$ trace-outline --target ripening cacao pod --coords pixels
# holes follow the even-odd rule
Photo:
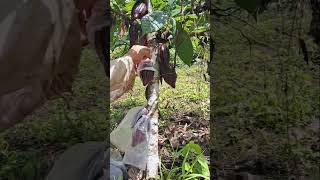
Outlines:
[[[139,44],[145,46],[147,46],[148,43],[147,38],[147,34],[143,35],[139,40]]]
[[[176,84],[177,75],[175,71],[175,70],[173,71],[168,72],[170,73],[164,74],[163,73],[162,77],[167,84],[168,84],[173,88],[175,88]]]
[[[144,86],[145,86],[152,82],[154,78],[155,69],[154,69],[152,61],[148,58],[144,60],[139,64],[138,69],[137,68],[140,77]]]
[[[148,70],[142,70],[140,73],[140,77],[144,86],[148,85],[151,81],[152,83],[152,81],[154,77],[154,71]]]
[[[148,11],[147,4],[141,1],[137,1],[133,7],[132,10],[131,15],[133,20],[134,19],[140,19],[148,13]]]
[[[175,67],[170,64],[170,55],[168,47],[165,44],[161,43],[159,45],[159,55],[160,61],[159,65],[160,73],[160,79],[162,83],[162,78],[163,78],[165,82],[171,86],[172,88],[176,88],[175,87],[177,76],[175,69]]]
[[[159,56],[161,60],[161,65],[164,65],[161,67],[160,65],[160,71],[163,70],[165,71],[170,65],[169,63],[170,59],[170,55],[168,47],[165,45],[167,44],[159,43]]]
[[[135,124],[133,128],[132,141],[132,147],[134,147],[142,142],[147,140],[148,134],[150,131],[150,117],[146,115],[142,115]]]
[[[146,134],[140,130],[138,128],[134,133],[133,137],[132,138],[132,142],[131,146],[134,147],[142,142],[146,140]]]
[[[137,44],[137,43],[139,36],[140,27],[139,23],[135,20],[134,19],[131,23],[129,30],[129,36],[130,42],[130,46]]]

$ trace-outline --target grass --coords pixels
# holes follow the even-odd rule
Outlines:
[[[319,68],[314,63],[306,64],[301,53],[296,39],[292,38],[290,48],[288,48],[289,40],[288,36],[281,35],[274,29],[282,27],[280,13],[273,9],[271,9],[260,15],[257,23],[250,21],[255,28],[250,27],[236,20],[226,20],[230,24],[216,23],[215,28],[216,51],[214,59],[215,63],[211,70],[214,83],[211,96],[212,105],[211,109],[214,125],[212,129],[214,136],[211,140],[212,151],[211,158],[219,164],[215,167],[220,177],[227,173],[225,169],[232,171],[236,165],[251,173],[259,173],[270,176],[274,179],[286,178],[291,175],[301,176],[306,175],[311,175],[319,159],[319,153],[311,148],[318,140],[316,133],[318,133],[308,126],[319,116],[319,84],[318,80]],[[314,45],[307,35],[309,24],[308,15],[306,11],[301,31],[301,37],[304,38],[311,54],[315,52]],[[239,29],[248,36],[260,42],[266,42],[267,46],[253,44],[251,48],[248,40],[241,35]],[[283,25],[286,32],[290,32],[293,18],[285,14]],[[246,19],[247,15],[239,14],[241,18]],[[295,137],[294,133],[301,134],[300,138]],[[263,165],[254,165],[255,161]],[[299,34],[295,30],[293,34]]]
[[[208,143],[200,143],[199,138],[194,136],[193,133],[196,133],[199,124],[204,123],[201,121],[206,121],[207,128],[209,124],[209,83],[203,78],[207,67],[200,64],[196,64],[190,67],[181,64],[177,69],[178,78],[177,79],[176,88],[174,89],[164,82],[160,87],[159,108],[160,115],[159,120],[160,124],[159,128],[160,140],[165,139],[169,139],[159,144],[161,160],[162,162],[160,170],[161,179],[188,179],[186,178],[197,179],[203,175],[201,167],[198,163],[203,163],[204,166],[208,165],[204,155],[208,155]],[[125,115],[128,110],[134,107],[143,105],[146,103],[145,94],[145,88],[142,84],[140,79],[137,76],[134,89],[112,104],[111,111],[111,118],[112,130],[118,124]],[[180,123],[186,115],[191,116],[192,120],[186,123],[191,127],[187,130],[181,132],[181,138],[183,142],[179,142],[178,147],[172,147],[171,143],[176,136],[170,136],[167,132],[171,128],[179,130],[186,125]],[[192,140],[196,141],[195,147],[201,145],[202,151],[198,152],[197,156],[184,156],[181,154],[181,150],[188,149],[188,143]],[[192,172],[192,168],[185,172],[185,168],[191,164],[197,164],[197,165]],[[186,135],[186,137],[182,137],[182,133]]]
[[[83,53],[81,60],[80,69],[73,86],[73,93],[69,94],[65,94],[66,101],[60,98],[46,103],[46,104],[24,120],[24,122],[17,125],[0,134],[0,180],[43,180],[50,169],[56,157],[69,147],[77,143],[88,141],[104,141],[109,132],[106,121],[106,90],[105,86],[106,80],[103,69],[92,50],[86,49]],[[176,89],[172,89],[165,83],[161,86],[160,107],[161,117],[160,119],[161,125],[160,129],[164,130],[171,121],[179,114],[194,112],[199,120],[209,120],[209,84],[202,78],[205,71],[205,66],[199,65],[188,67],[180,65],[178,69],[178,79]],[[144,94],[144,88],[139,78],[136,78],[135,86],[133,90],[125,95],[118,101],[113,104],[111,108],[111,129],[113,129],[121,120],[129,109],[136,106],[140,106],[145,103]]]
[[[177,71],[178,77],[175,90],[163,81],[163,83],[160,88],[159,108],[163,122],[165,122],[175,113],[180,112],[195,112],[199,114],[203,117],[208,120],[209,110],[209,83],[204,80],[203,75],[205,72],[205,68],[200,68],[196,65],[190,67],[184,66],[178,68]],[[142,84],[138,76],[137,78],[133,90],[126,94],[117,101],[112,104],[112,122],[116,123],[124,117],[126,111],[136,106],[140,106],[146,103],[145,96],[145,88]]]

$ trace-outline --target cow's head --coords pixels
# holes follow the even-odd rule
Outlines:
[[[108,52],[109,34],[109,29],[111,22],[110,10],[109,5],[106,0],[75,0],[76,6],[79,10],[78,15],[80,24],[81,32],[81,41],[83,46],[90,44],[95,50],[98,57],[103,64],[106,75],[109,76],[109,62],[110,62]]]

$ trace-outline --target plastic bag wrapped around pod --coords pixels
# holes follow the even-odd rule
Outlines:
[[[134,125],[133,129],[132,140],[131,146],[134,147],[139,144],[145,141],[148,142],[149,137],[150,125],[150,117],[147,115],[142,115],[136,122]]]
[[[144,115],[142,115],[137,121],[134,126],[133,128],[132,139],[130,146],[126,151],[123,160],[124,163],[138,168],[144,170],[146,167],[148,157],[148,153],[149,151],[148,146],[150,138],[150,116]]]
[[[117,147],[120,151],[125,152],[124,158],[123,159],[123,163],[142,169],[145,169],[147,161],[148,147],[149,139],[150,117],[145,115],[147,114],[144,107],[136,107],[129,110],[127,114],[115,130],[111,132],[110,137],[111,143]]]
[[[111,143],[117,147],[120,151],[125,152],[131,147],[132,137],[133,130],[132,126],[137,116],[137,115],[143,107],[134,107],[128,111],[126,115],[120,123],[115,130],[112,131],[110,135],[110,139]]]

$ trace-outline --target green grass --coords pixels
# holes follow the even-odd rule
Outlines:
[[[167,121],[174,113],[194,112],[199,114],[203,117],[208,120],[209,110],[209,82],[205,82],[203,75],[206,70],[205,66],[194,65],[190,67],[184,66],[177,68],[177,72],[178,76],[176,86],[176,88],[172,88],[167,84],[163,80],[163,84],[160,87],[159,108],[163,122]],[[145,87],[143,86],[139,77],[137,77],[135,81],[135,85],[132,91],[131,91],[112,104],[112,114],[111,116],[113,120],[112,122],[117,122],[124,117],[126,111],[136,106],[141,106],[146,103],[145,94]]]
[[[73,93],[64,95],[67,102],[61,98],[48,102],[34,113],[25,119],[24,122],[17,125],[0,134],[0,180],[42,180],[48,172],[52,165],[56,157],[69,147],[77,143],[88,141],[104,141],[109,131],[108,123],[106,123],[106,80],[103,69],[99,62],[91,50],[85,50],[81,58],[80,71],[73,85]],[[196,113],[198,118],[209,120],[209,83],[204,80],[203,75],[206,71],[206,67],[202,65],[196,65],[189,67],[181,65],[178,69],[178,77],[176,89],[171,88],[166,84],[161,85],[160,95],[161,129],[165,128],[168,121],[175,115],[192,112]],[[111,127],[112,129],[121,121],[125,114],[130,108],[143,105],[146,101],[144,97],[145,86],[144,88],[138,76],[135,83],[134,89],[112,105],[111,110]]]
[[[193,124],[200,124],[202,120],[209,121],[209,91],[210,93],[209,82],[204,79],[204,74],[206,74],[207,67],[200,63],[190,67],[182,65],[178,62],[179,66],[177,69],[178,79],[177,77],[176,88],[172,88],[163,81],[163,83],[160,87],[159,108],[160,115],[159,122],[160,122],[159,131],[160,135],[170,126],[178,126],[179,116],[186,114],[192,114],[194,119]],[[186,164],[191,163],[196,163],[199,161],[195,156],[185,157],[178,153],[176,148],[172,148],[169,142],[162,146],[167,150],[170,155],[162,154],[160,152],[161,159],[166,162],[170,161],[170,164],[166,163],[162,164],[160,170],[162,179],[176,179],[179,174],[179,179],[184,179],[193,175],[197,177],[196,172],[200,173],[200,178],[202,171],[195,168],[193,172],[190,171],[182,173],[185,169]],[[139,77],[137,76],[133,90],[123,96],[118,100],[112,104],[111,108],[112,130],[122,119],[128,110],[137,106],[142,106],[146,103],[145,92],[146,87],[143,86]],[[178,150],[185,149],[188,147],[181,144]],[[203,157],[203,152],[198,152],[197,157]],[[208,146],[204,146],[202,149],[208,151]],[[188,158],[188,162],[182,162],[184,158]],[[172,160],[172,156],[176,156],[177,160]],[[192,126],[189,131],[193,132]],[[204,164],[207,162],[202,158]]]
[[[291,47],[288,48],[289,37],[276,32],[275,29],[282,27],[281,19],[279,13],[271,9],[259,16],[259,22],[248,21],[257,29],[250,27],[235,20],[228,20],[228,25],[217,22],[214,29],[215,33],[216,52],[214,57],[215,63],[211,69],[213,82],[211,98],[212,104],[211,111],[214,124],[212,129],[214,136],[211,140],[211,146],[213,150],[211,156],[214,160],[225,165],[217,167],[218,173],[225,174],[224,168],[233,167],[237,163],[260,161],[264,164],[261,171],[276,178],[281,176],[310,174],[319,160],[319,153],[311,149],[312,144],[317,144],[316,133],[309,126],[319,115],[319,83],[318,79],[319,69],[315,63],[305,64],[296,39],[291,39]],[[307,35],[309,21],[307,11],[302,26],[301,35],[306,41],[310,54],[315,53],[314,46]],[[245,39],[237,29],[241,30],[246,35],[260,42],[264,42],[272,48],[264,47],[253,43],[251,50],[247,39]],[[286,32],[289,32],[293,18],[285,15],[283,26]],[[295,139],[293,134],[299,132],[304,137]],[[256,173],[252,164],[248,170]],[[248,16],[238,15],[246,21]],[[297,31],[292,32],[297,35]]]

